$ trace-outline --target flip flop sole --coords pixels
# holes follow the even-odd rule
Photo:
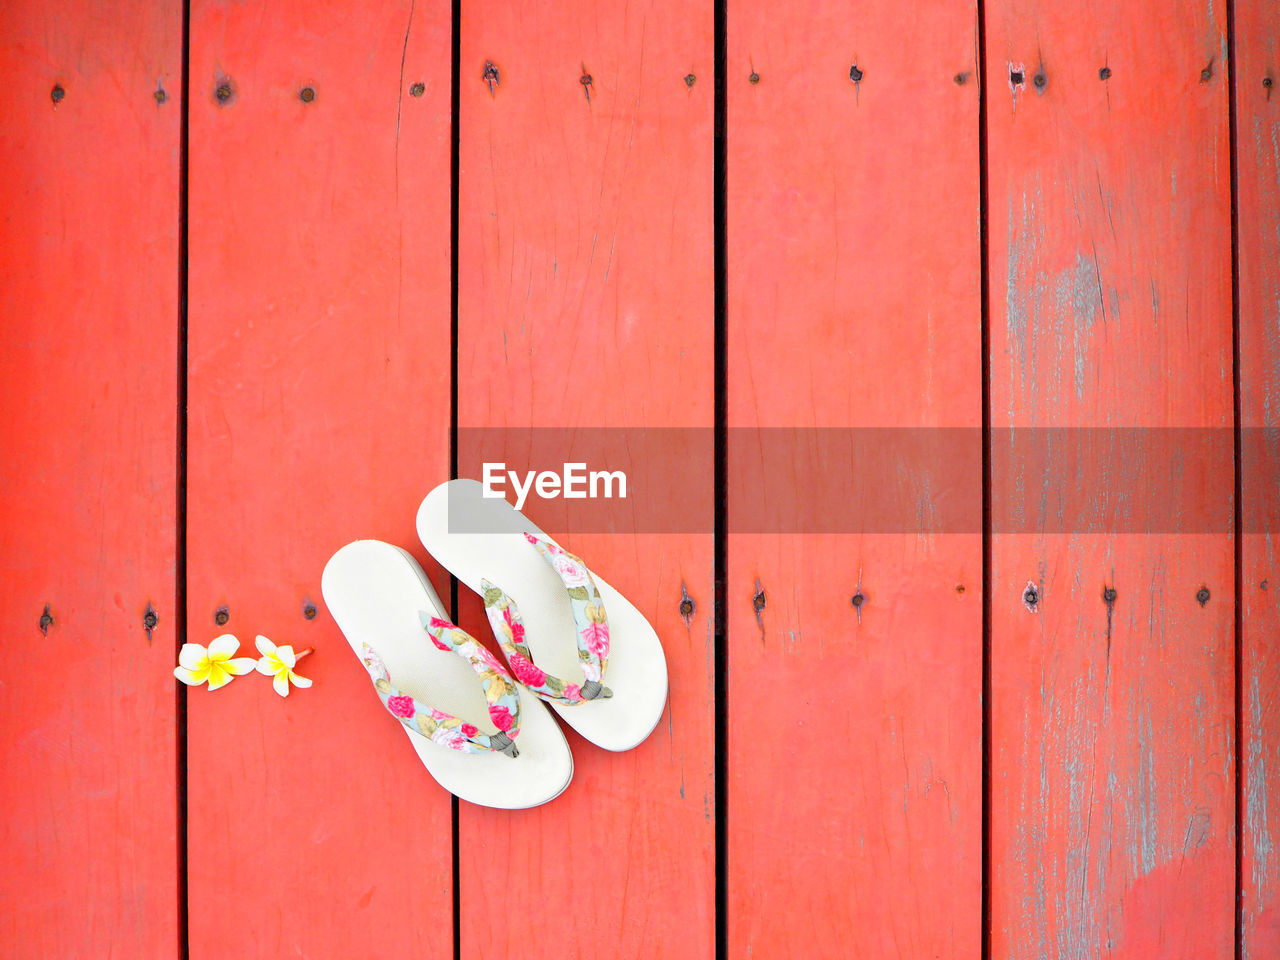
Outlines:
[[[365,643],[375,649],[384,662],[395,686],[428,704],[476,724],[483,732],[497,732],[488,720],[487,706],[476,674],[462,658],[434,647],[419,620],[419,610],[447,619],[447,613],[418,562],[404,550],[380,541],[361,539],[339,549],[325,567],[321,587],[326,604],[358,658]],[[440,745],[401,725],[428,772],[446,789],[463,800],[485,806],[512,809],[532,807],[553,799],[566,789],[573,772],[573,759],[563,734],[541,701],[518,684],[521,707],[521,728],[516,740],[520,755],[514,759],[498,753],[462,753]],[[373,690],[370,698],[384,711]]]
[[[515,601],[526,628],[525,639],[538,666],[568,682],[580,682],[582,675],[577,655],[576,629],[565,587],[552,568],[524,538],[525,532],[550,540],[547,534],[503,499],[485,497],[479,481],[459,479],[438,486],[424,499],[417,516],[418,534],[429,554],[472,591],[480,592],[484,578],[502,588]],[[664,712],[668,689],[667,665],[661,643],[653,628],[635,606],[592,571],[592,577],[603,599],[610,629],[610,656],[603,681],[615,696],[575,706],[548,703],[563,720],[587,740],[610,751],[629,751],[649,736]]]

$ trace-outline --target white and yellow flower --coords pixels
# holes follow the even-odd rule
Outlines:
[[[184,643],[179,656],[179,666],[174,669],[174,675],[186,685],[201,685],[207,683],[210,691],[228,684],[234,677],[252,672],[256,663],[253,658],[233,658],[240,645],[235,635],[225,634],[214,639],[208,647],[195,643]]]
[[[295,654],[291,645],[278,646],[264,636],[258,635],[254,644],[262,655],[256,662],[256,669],[264,675],[273,676],[273,688],[281,696],[288,696],[290,683],[300,688],[309,688],[313,681],[295,674],[294,669],[298,660],[312,652],[310,648]]]

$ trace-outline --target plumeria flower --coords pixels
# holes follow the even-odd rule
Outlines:
[[[251,658],[232,658],[239,648],[239,641],[234,635],[225,634],[214,639],[208,647],[195,643],[185,643],[180,651],[179,666],[174,669],[174,675],[185,684],[198,686],[207,682],[209,690],[214,690],[227,684],[236,676],[252,672],[256,662]]]
[[[313,651],[310,647],[296,655],[291,645],[277,646],[265,636],[257,635],[255,643],[257,648],[263,655],[256,663],[256,669],[264,675],[273,676],[273,688],[282,697],[288,695],[290,683],[301,688],[309,688],[312,684],[311,680],[297,675],[294,671],[297,661]]]

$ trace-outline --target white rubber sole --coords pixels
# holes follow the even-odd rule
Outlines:
[[[524,538],[525,531],[549,540],[553,539],[503,499],[482,497],[483,486],[476,480],[457,479],[438,486],[424,499],[417,516],[417,531],[426,549],[443,567],[478,594],[484,578],[502,588],[515,601],[526,628],[525,638],[537,666],[568,682],[580,682],[582,675],[577,655],[576,630],[565,588],[553,569]],[[573,706],[548,703],[561,718],[587,740],[611,752],[632,749],[648,737],[663,714],[669,689],[666,659],[658,635],[640,612],[592,570],[592,576],[603,599],[610,629],[610,655],[603,683],[613,691],[613,697]]]
[[[471,722],[487,734],[498,732],[488,719],[487,705],[477,675],[462,657],[436,648],[421,625],[419,610],[444,618],[449,617],[421,567],[410,554],[388,543],[361,539],[338,550],[325,566],[321,587],[325,602],[358,658],[366,642],[382,657],[394,686],[425,703]],[[483,806],[512,809],[532,807],[555,798],[569,785],[574,762],[564,735],[542,702],[518,684],[521,710],[516,759],[497,753],[461,753],[433,742],[395,720],[382,705],[370,683],[369,704],[402,727],[428,772],[446,789],[459,798]]]

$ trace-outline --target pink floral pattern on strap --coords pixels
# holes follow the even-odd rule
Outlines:
[[[577,705],[593,699],[612,697],[612,691],[601,683],[607,665],[610,648],[609,628],[603,601],[588,569],[581,559],[553,543],[526,533],[525,537],[552,567],[564,584],[571,604],[577,632],[578,660],[585,680],[582,684],[569,683],[544,671],[535,664],[525,640],[525,629],[516,604],[501,588],[487,580],[482,581],[483,596],[488,619],[517,679],[540,698],[568,705]]]
[[[518,691],[512,679],[495,657],[466,632],[445,620],[422,614],[423,625],[438,648],[461,655],[470,662],[484,688],[490,721],[499,732],[492,734],[484,733],[475,725],[422,702],[394,687],[384,662],[368,644],[363,645],[362,658],[380,698],[390,713],[411,730],[446,748],[465,753],[500,752],[515,758],[519,752],[513,742],[520,732],[520,708]]]

